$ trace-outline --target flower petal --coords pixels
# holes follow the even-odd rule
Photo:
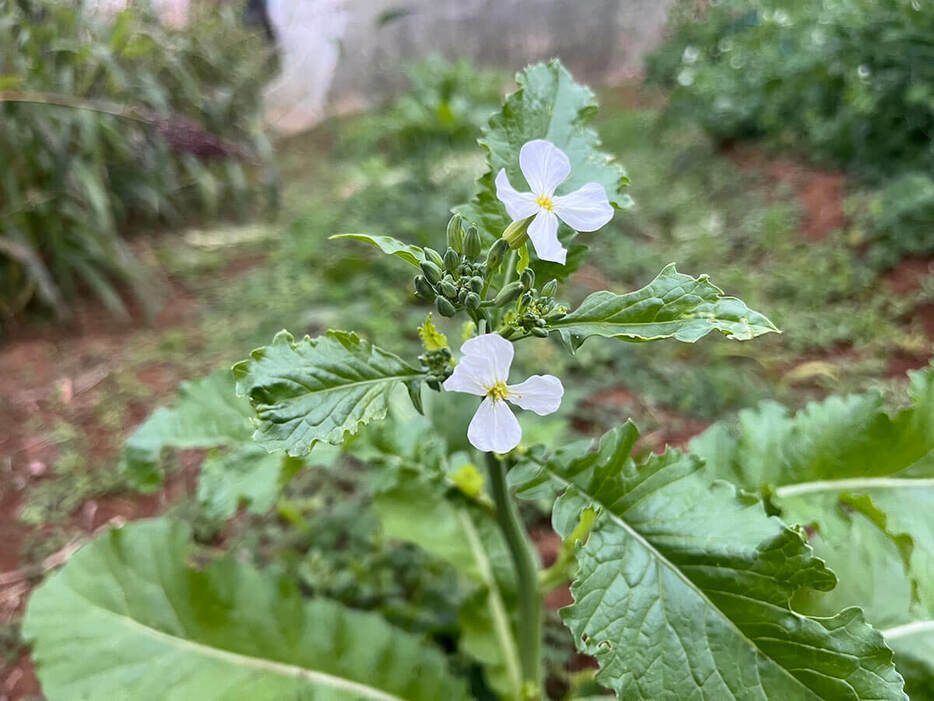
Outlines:
[[[549,141],[537,139],[526,143],[520,148],[519,161],[521,170],[535,196],[544,195],[550,198],[559,184],[568,178],[571,171],[570,162],[566,154]]]
[[[512,403],[524,409],[532,411],[539,415],[547,415],[557,410],[560,405],[564,390],[561,382],[557,377],[550,375],[533,375],[519,385],[508,386],[509,394],[507,399]]]
[[[457,364],[459,365],[474,358],[482,359],[489,363],[490,376],[493,380],[491,386],[497,382],[507,382],[514,352],[513,344],[497,333],[489,333],[474,337],[464,342],[460,348],[465,357]]]
[[[505,401],[500,400],[496,401],[488,397],[483,400],[469,425],[467,434],[469,442],[480,451],[488,452],[507,453],[518,445],[521,439],[522,432],[518,421]]]
[[[507,213],[514,222],[533,215],[539,208],[536,202],[536,196],[531,193],[520,193],[513,188],[504,169],[501,169],[495,179],[497,197],[505,206]]]
[[[613,218],[614,210],[607,197],[604,187],[598,183],[592,182],[586,184],[574,192],[553,198],[555,212],[560,219],[577,231],[588,232],[595,231],[605,225]]]
[[[480,396],[484,396],[496,382],[494,378],[491,382],[492,374],[490,363],[479,357],[472,358],[463,358],[455,367],[453,372],[442,385],[445,391],[452,391],[463,392]]]
[[[538,256],[542,260],[565,264],[567,251],[562,245],[557,235],[558,225],[558,220],[554,213],[542,210],[534,218],[528,228],[528,234]]]

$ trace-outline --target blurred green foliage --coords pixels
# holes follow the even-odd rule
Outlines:
[[[377,145],[395,156],[411,158],[413,152],[474,145],[482,127],[499,106],[507,80],[505,73],[480,69],[465,59],[451,61],[437,54],[409,66],[406,71],[409,87],[384,109],[372,113],[351,131],[343,146],[359,154]]]
[[[194,5],[190,23],[183,30],[164,26],[145,4],[134,4],[111,18],[81,10],[81,6],[45,0],[0,0],[0,124],[0,314],[10,318],[35,299],[64,316],[76,291],[89,288],[113,313],[126,313],[117,284],[129,284],[145,304],[151,304],[144,272],[123,240],[127,230],[152,225],[177,225],[192,218],[234,214],[244,216],[260,197],[271,198],[276,187],[271,148],[261,130],[260,90],[273,67],[264,41],[242,27],[235,6]]]
[[[934,5],[913,0],[723,0],[707,4],[683,0],[672,11],[670,40],[647,59],[647,81],[671,91],[670,116],[696,120],[719,141],[764,137],[778,148],[788,148],[813,160],[843,167],[863,181],[885,184],[863,216],[864,234],[874,242],[872,261],[882,265],[893,264],[901,254],[926,254],[934,251],[929,225],[934,204],[934,182],[928,174],[934,169],[934,27]]]

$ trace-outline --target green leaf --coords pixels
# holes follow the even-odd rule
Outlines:
[[[33,642],[33,652],[45,696],[51,700],[100,699],[232,701],[242,699],[466,699],[464,685],[449,674],[442,654],[412,635],[394,628],[376,615],[349,610],[329,600],[303,600],[293,580],[269,576],[227,557],[198,572],[185,564],[193,553],[187,525],[163,519],[137,522],[100,535],[76,555],[32,595],[23,625],[24,636]]]
[[[788,486],[855,478],[879,477],[905,473],[911,468],[921,477],[931,466],[920,464],[934,449],[934,366],[910,374],[910,406],[891,417],[885,412],[882,395],[877,392],[831,398],[808,404],[804,410],[793,414],[777,402],[763,402],[757,409],[740,411],[738,424],[723,422],[716,424],[691,442],[691,451],[702,457],[717,474],[751,490],[758,490],[765,486]],[[800,486],[795,490],[813,490],[812,486]]]
[[[406,244],[391,236],[354,233],[344,233],[330,236],[328,240],[341,239],[351,239],[366,242],[376,246],[384,253],[398,257],[418,268],[426,259],[423,250],[418,246]]]
[[[181,384],[176,401],[172,407],[156,409],[128,438],[124,450],[124,468],[132,484],[142,491],[156,490],[162,485],[163,473],[159,464],[163,448],[208,448],[240,445],[251,442],[251,428],[250,419],[254,414],[248,402],[237,396],[230,371],[218,371],[201,378]]]
[[[696,279],[677,272],[674,264],[668,264],[649,285],[639,290],[622,295],[602,291],[591,294],[575,309],[559,320],[550,323],[546,329],[559,333],[563,341],[572,352],[581,346],[589,337],[597,336],[637,342],[674,338],[680,341],[693,343],[712,331],[717,330],[736,340],[748,340],[763,334],[778,331],[764,315],[749,309],[740,299],[726,296],[704,276]]]
[[[505,542],[491,517],[464,504],[457,504],[445,498],[444,490],[423,477],[412,476],[401,480],[392,488],[374,495],[373,505],[387,536],[413,543],[447,562],[479,586],[478,593],[463,604],[460,616],[462,625],[460,645],[464,652],[483,663],[491,686],[506,698],[521,699],[521,676],[514,629],[504,599],[501,582],[512,575],[511,570],[495,571],[494,562],[501,568],[510,566]]]
[[[571,588],[575,603],[561,612],[581,651],[596,656],[601,668],[596,679],[626,699],[692,698],[829,699],[905,699],[900,679],[881,635],[865,622],[859,609],[851,608],[829,618],[811,618],[792,611],[789,600],[801,588],[829,590],[836,578],[812,552],[798,532],[765,515],[760,503],[724,482],[711,482],[702,470],[701,459],[675,451],[651,456],[639,466],[629,456],[639,432],[629,423],[604,435],[595,453],[539,461],[539,473],[531,478],[540,483],[542,472],[564,489],[555,506],[555,528],[564,536],[585,507],[596,508],[597,514],[589,539],[578,551],[579,570]]]
[[[297,343],[289,332],[282,331],[275,336],[271,345],[254,350],[250,358],[235,365],[233,370],[237,383],[237,393],[247,396],[257,416],[254,439],[268,450],[284,450],[290,455],[298,457],[308,454],[318,441],[339,445],[346,435],[356,433],[362,425],[385,417],[391,393],[401,382],[413,387],[423,381],[424,373],[408,364],[396,355],[372,345],[355,334],[341,331],[330,331],[324,336],[313,339],[307,336]]]
[[[843,606],[860,605],[875,625],[903,630],[934,620],[934,522],[929,518],[934,509],[934,366],[910,374],[910,405],[891,416],[884,410],[882,394],[874,392],[813,402],[795,415],[774,401],[740,413],[738,424],[719,423],[691,442],[691,449],[707,461],[710,471],[738,482],[747,490],[763,492],[786,521],[808,525],[814,551],[841,575],[841,586],[829,593],[802,597],[795,603],[806,611],[819,614]],[[895,665],[910,678],[918,669],[912,658],[925,659],[925,647],[912,648],[923,636],[897,637]],[[934,635],[933,625],[927,635]]]
[[[601,144],[597,133],[588,125],[596,114],[597,104],[593,93],[588,87],[575,83],[569,72],[556,60],[530,66],[516,76],[519,89],[507,98],[500,112],[494,115],[484,129],[479,143],[486,149],[488,170],[479,180],[479,191],[470,203],[456,208],[457,212],[492,236],[499,237],[510,221],[501,202],[497,199],[494,180],[500,169],[505,168],[514,186],[521,190],[525,181],[518,164],[519,151],[527,141],[545,138],[566,153],[571,163],[571,176],[558,189],[558,195],[570,192],[589,182],[597,182],[604,186],[609,201],[619,208],[629,208],[633,202],[622,192],[628,183],[624,169],[598,148]]]
[[[249,444],[228,454],[216,454],[207,457],[200,468],[197,494],[203,513],[211,518],[226,519],[234,515],[241,504],[245,503],[250,513],[265,514],[272,508],[282,489],[304,464],[301,460],[267,452],[259,446]]]

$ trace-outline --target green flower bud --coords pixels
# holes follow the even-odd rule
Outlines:
[[[506,252],[509,248],[508,243],[503,239],[498,239],[491,247],[487,255],[486,264],[487,268],[492,271],[497,269],[504,260]]]
[[[558,285],[557,280],[553,279],[549,281],[542,287],[541,292],[542,296],[547,297],[553,297],[557,290]]]
[[[423,250],[427,258],[437,266],[440,268],[444,265],[443,259],[439,253],[432,248],[426,246]]]
[[[551,321],[556,321],[561,319],[566,316],[566,312],[559,310],[558,311],[554,311],[550,313],[544,317],[546,321],[550,322]]]
[[[494,300],[494,306],[501,307],[513,302],[522,292],[522,286],[520,282],[516,281],[508,284],[501,289]]]
[[[534,327],[530,329],[532,335],[537,337],[544,338],[548,336],[548,332],[546,329],[538,327]]]
[[[445,269],[450,272],[456,271],[460,263],[460,256],[453,248],[449,247],[446,251],[443,258],[443,264]]]
[[[543,327],[547,326],[547,323],[545,319],[541,318],[540,318],[535,321],[535,325],[539,327]]]
[[[533,270],[529,267],[526,267],[522,272],[520,276],[520,281],[522,285],[525,290],[530,290],[534,286],[535,280],[535,275]]]
[[[464,234],[461,216],[456,214],[448,222],[446,234],[448,247],[459,253],[463,251],[463,238]]]
[[[487,275],[487,266],[484,264],[479,264],[474,266],[473,267],[473,274],[483,278]]]
[[[520,300],[520,306],[524,307],[530,304],[534,297],[533,293],[530,291],[526,291],[522,296]],[[519,283],[521,288],[521,282]]]
[[[456,309],[450,301],[444,297],[439,295],[435,299],[436,308],[441,316],[448,317],[453,317],[456,313]]]
[[[482,290],[484,282],[482,278],[478,276],[474,276],[470,278],[469,284],[470,288],[473,292],[480,293]]]
[[[468,295],[469,291],[465,288],[461,288],[457,295],[457,299],[460,304],[464,304],[466,300],[466,296]]]
[[[463,248],[464,246],[464,255],[471,260],[476,259],[480,255],[482,245],[479,233],[475,226],[471,226],[464,236]]]
[[[420,264],[420,266],[428,282],[433,285],[439,282],[442,276],[439,266],[430,261],[425,261]]]
[[[439,289],[442,294],[446,297],[450,299],[454,298],[458,293],[458,289],[455,285],[450,282],[446,280],[442,280],[439,284]]]
[[[471,292],[466,295],[464,303],[467,309],[472,310],[476,310],[480,306],[481,300],[480,296],[475,292]]]
[[[419,275],[415,277],[414,282],[416,296],[423,301],[430,301],[434,298],[436,293],[434,289],[424,276]]]

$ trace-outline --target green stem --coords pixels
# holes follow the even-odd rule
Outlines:
[[[498,524],[503,533],[516,571],[518,602],[518,641],[525,699],[536,699],[541,697],[541,675],[542,665],[541,650],[543,631],[543,598],[540,592],[538,579],[539,567],[535,550],[520,519],[517,507],[510,494],[506,482],[504,464],[492,453],[487,453],[486,457]]]
[[[517,251],[511,251],[507,262],[502,281],[499,289],[501,289],[511,282],[516,273],[517,262],[518,258]],[[495,310],[496,317],[492,326],[494,328],[498,328],[503,310]]]

